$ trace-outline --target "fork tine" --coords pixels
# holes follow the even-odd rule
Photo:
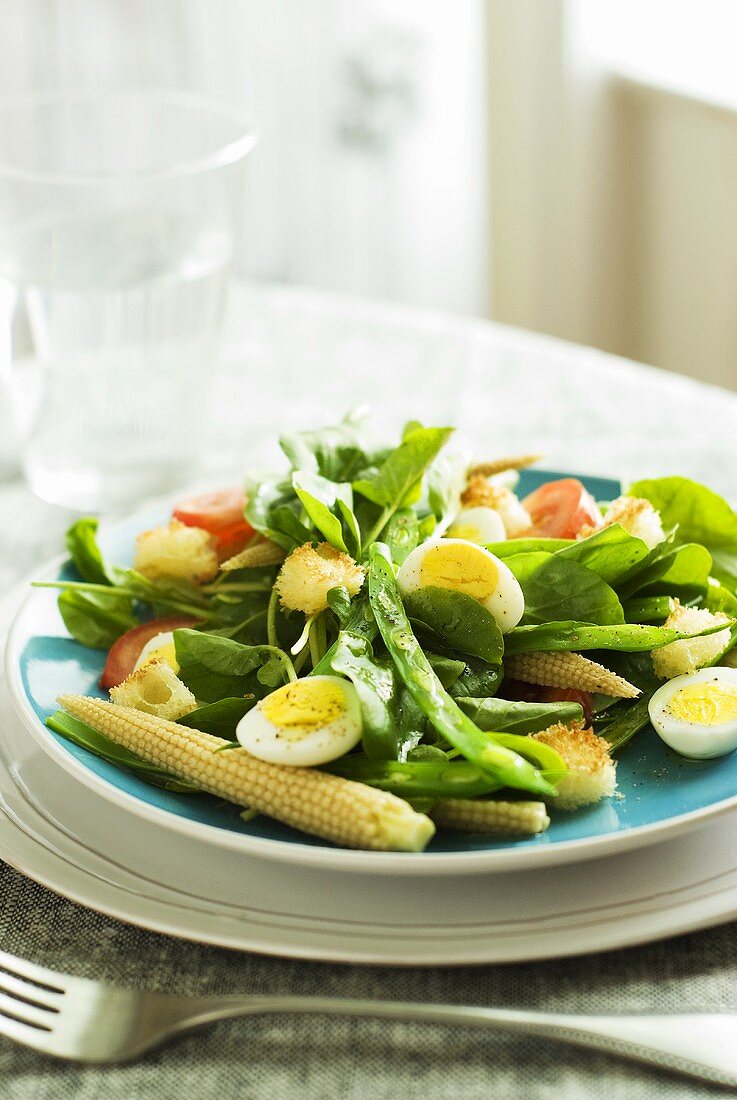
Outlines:
[[[16,957],[10,954],[0,950],[0,970],[6,971],[13,976],[54,993],[65,993],[63,982],[67,981],[67,976]]]
[[[56,1015],[52,1012],[36,1007],[7,996],[0,991],[0,1015],[10,1017],[19,1022],[48,1031],[52,1030]]]
[[[60,1011],[63,995],[43,989],[39,986],[16,978],[5,971],[0,970],[0,992],[17,998],[21,1001],[26,1002],[55,1013]]]
[[[0,1013],[0,1036],[7,1038],[29,1047],[42,1051],[48,1051],[49,1045],[48,1039],[49,1033],[7,1017]]]

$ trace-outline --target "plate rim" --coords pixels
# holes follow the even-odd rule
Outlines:
[[[4,673],[13,709],[39,746],[79,782],[136,816],[179,833],[208,840],[221,847],[290,864],[310,865],[356,873],[444,874],[503,873],[530,870],[540,867],[571,864],[634,850],[691,830],[737,807],[737,792],[728,798],[648,824],[633,826],[620,832],[552,842],[549,846],[484,850],[468,852],[380,852],[301,844],[235,832],[205,822],[193,821],[130,794],[95,773],[57,743],[30,705],[20,674],[20,653],[23,618],[33,600],[42,598],[44,590],[33,590],[30,581],[55,579],[69,555],[61,553],[46,562],[14,587],[15,594],[24,594],[13,615],[5,644]],[[153,500],[121,517],[101,519],[101,534],[167,504],[169,495]]]
[[[319,922],[312,935],[305,936],[305,929],[283,924],[269,925],[266,932],[250,925],[248,916],[213,927],[210,914],[206,924],[173,897],[156,895],[156,882],[150,878],[151,892],[133,891],[117,873],[136,875],[135,868],[109,861],[104,853],[89,847],[75,833],[33,804],[32,791],[16,781],[4,755],[0,760],[1,779],[21,795],[21,813],[0,795],[0,857],[24,874],[66,898],[112,918],[179,939],[265,955],[342,964],[392,966],[458,966],[511,963],[577,956],[604,950],[614,950],[725,923],[737,914],[737,888],[732,864],[718,872],[719,888],[705,892],[703,888],[716,880],[713,876],[672,886],[686,894],[674,905],[667,904],[615,916],[594,906],[595,919],[584,928],[567,923],[544,932],[533,928],[522,938],[514,929],[503,936],[501,949],[492,925],[484,926],[464,942],[463,949],[448,951],[448,936],[442,939],[440,962],[437,942],[414,951],[408,960],[406,944],[399,953],[386,950],[388,926],[374,925],[368,939],[356,940],[344,933],[337,938]],[[102,861],[103,874],[87,861]],[[22,730],[18,715],[10,715]],[[31,820],[21,816],[30,809]],[[33,751],[43,752],[34,742]]]

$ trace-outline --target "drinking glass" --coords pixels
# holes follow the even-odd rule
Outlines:
[[[78,509],[100,510],[119,507],[180,482],[194,470],[205,434],[208,402],[227,285],[235,254],[247,156],[255,139],[241,119],[218,104],[195,95],[163,90],[41,93],[0,101],[0,301],[23,305],[38,394],[23,444],[23,466],[31,488],[44,499]],[[0,311],[0,373],[13,387],[22,353],[9,336],[11,308]]]

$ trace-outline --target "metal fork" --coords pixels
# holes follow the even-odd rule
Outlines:
[[[472,1026],[533,1035],[600,1050],[717,1083],[737,1087],[737,1013],[596,1016],[570,1015],[467,1006],[278,995],[226,995],[187,997],[128,989],[63,974],[0,952],[0,1034],[55,1058],[94,1063],[112,1063],[132,1060],[173,1036],[214,1021],[241,1016],[288,1013],[383,1018],[428,1023]]]

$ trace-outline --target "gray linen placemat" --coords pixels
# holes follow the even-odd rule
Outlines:
[[[604,1100],[712,1098],[734,1096],[729,1091],[591,1052],[544,1041],[457,1028],[391,1022],[289,1017],[226,1021],[184,1038],[132,1065],[112,1068],[81,1068],[54,1062],[0,1039],[1,1100],[127,1100],[148,1096],[161,1100],[236,1100],[451,1100],[568,1100],[596,1096]],[[234,953],[142,931],[69,903],[0,863],[0,946],[21,956],[77,974],[123,984],[182,993],[266,991],[498,1005],[585,1012],[635,1010],[679,1011],[688,1008],[728,1009],[737,1006],[737,943],[734,924],[645,947],[575,959],[512,965],[410,970],[309,963]]]

